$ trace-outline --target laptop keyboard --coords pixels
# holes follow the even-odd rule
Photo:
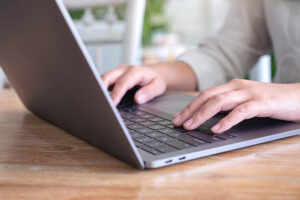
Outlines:
[[[210,127],[203,125],[197,129],[192,131],[188,131],[182,128],[174,127],[172,121],[140,110],[134,105],[123,105],[118,106],[120,114],[123,119],[136,146],[141,149],[145,151],[154,155],[160,155],[158,154],[168,153],[176,151],[213,143],[230,139],[237,137],[227,133],[218,134],[214,134],[210,132]]]

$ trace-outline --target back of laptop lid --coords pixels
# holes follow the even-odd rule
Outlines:
[[[0,63],[11,84],[26,107],[40,117],[77,136],[124,161],[138,168],[143,168],[143,163],[120,117],[116,109],[109,98],[109,94],[104,88],[99,76],[97,77],[95,68],[92,63],[83,44],[78,35],[65,8],[60,0],[0,0]]]

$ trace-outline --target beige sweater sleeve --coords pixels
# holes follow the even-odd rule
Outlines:
[[[198,48],[193,50],[188,51],[179,57],[178,60],[189,64],[193,70],[197,78],[198,90],[201,91],[211,87],[225,83],[234,78],[243,78],[255,64],[260,56],[269,52],[271,48],[271,44],[267,28],[265,19],[264,4],[262,0],[236,0],[233,4],[225,23],[217,35],[213,37],[207,38],[199,44]]]

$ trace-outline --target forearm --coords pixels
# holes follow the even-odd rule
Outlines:
[[[182,61],[190,65],[197,76],[198,90],[202,91],[215,86],[224,84],[233,79],[245,77],[261,55],[268,54],[272,47],[271,42],[266,24],[263,1],[257,0],[250,1],[236,0],[234,3],[225,23],[217,35],[203,39],[201,41],[196,49],[191,49],[177,58],[178,61]]]
[[[193,71],[189,65],[183,62],[176,62],[172,63],[159,63],[148,66],[150,67],[156,71],[166,80],[168,89],[182,90],[189,91],[196,91],[197,89],[197,82],[196,77]]]

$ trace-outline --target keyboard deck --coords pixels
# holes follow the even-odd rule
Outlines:
[[[210,131],[210,127],[203,125],[197,129],[192,131],[188,131],[180,127],[174,127],[172,121],[140,110],[134,105],[119,105],[118,107],[120,114],[123,119],[125,124],[128,129],[131,136],[134,141],[135,145],[139,148],[151,154],[156,155],[177,151],[202,145],[212,144],[213,143],[230,139],[237,137],[227,133],[218,134],[214,134]]]

